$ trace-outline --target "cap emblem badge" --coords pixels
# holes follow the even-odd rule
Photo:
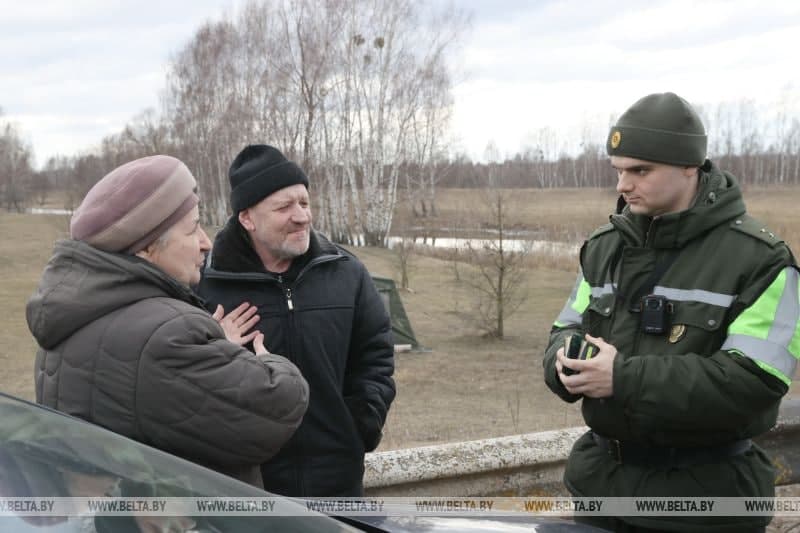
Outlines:
[[[620,144],[621,140],[621,134],[619,130],[617,130],[612,133],[611,140],[611,147],[614,149],[618,148]]]

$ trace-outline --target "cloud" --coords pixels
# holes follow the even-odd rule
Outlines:
[[[771,8],[754,2],[663,2],[634,4],[621,10],[609,3],[562,2],[531,10],[524,15],[479,26],[463,54],[464,67],[475,77],[537,81],[557,81],[581,79],[614,79],[634,77],[650,77],[678,69],[709,70],[733,64],[785,61],[797,42],[797,33],[800,28],[800,3],[784,3]]]
[[[98,144],[104,136],[117,132],[120,128],[130,117],[127,112],[106,114],[44,114],[40,113],[15,115],[13,119],[26,142],[32,145],[35,149],[35,156],[37,165],[42,166],[46,163],[47,159],[56,155],[72,155],[90,149]]]
[[[103,136],[119,131],[130,118],[146,108],[158,106],[158,97],[165,84],[166,67],[171,54],[176,52],[207,19],[218,19],[236,7],[235,0],[201,0],[174,2],[115,0],[84,0],[27,2],[0,0],[0,48],[5,51],[0,57],[0,103],[8,118],[17,123],[22,135],[32,142],[39,164],[55,153],[71,154],[99,143]]]
[[[800,44],[800,4],[794,2],[706,1],[667,0],[623,4],[604,0],[590,3],[570,0],[531,4],[531,8],[504,19],[492,18],[477,26],[460,58],[468,77],[456,87],[455,126],[469,155],[479,158],[488,140],[494,139],[504,152],[516,151],[532,140],[541,128],[552,127],[577,146],[583,130],[594,130],[604,137],[609,120],[640,97],[651,92],[675,91],[697,104],[754,99],[768,107],[796,77],[794,52]]]

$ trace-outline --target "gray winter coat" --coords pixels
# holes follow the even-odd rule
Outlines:
[[[37,402],[86,420],[136,440],[259,486],[263,485],[257,466],[273,456],[296,430],[308,405],[308,385],[294,364],[279,355],[256,355],[226,339],[221,326],[205,310],[199,297],[152,264],[137,257],[100,251],[80,241],[58,241],[37,290],[27,305],[27,322],[40,347],[36,356],[35,377]]]

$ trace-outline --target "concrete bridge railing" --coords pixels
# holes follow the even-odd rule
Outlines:
[[[531,495],[554,496],[567,495],[562,479],[565,463],[573,443],[588,428],[575,427],[559,430],[374,453],[366,455],[365,491],[368,496],[524,496]],[[800,484],[800,399],[786,399],[782,404],[777,425],[768,433],[755,439],[771,456],[778,472],[777,485]]]

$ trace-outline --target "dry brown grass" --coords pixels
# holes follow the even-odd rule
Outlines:
[[[563,303],[574,279],[574,272],[548,269],[532,270],[528,280],[530,296],[521,309],[506,321],[507,337],[502,340],[491,340],[482,336],[472,314],[474,296],[466,284],[457,282],[448,261],[417,255],[411,281],[412,292],[402,292],[401,296],[418,340],[432,352],[398,354],[396,360],[397,398],[389,416],[381,449],[389,449],[447,441],[467,440],[576,425],[581,422],[577,406],[564,404],[548,391],[541,381],[541,358],[552,321]],[[392,275],[394,261],[391,251],[359,248],[356,252],[376,275]]]
[[[509,191],[508,225],[510,229],[526,230],[531,231],[534,238],[544,240],[579,241],[593,228],[607,221],[610,207],[614,206],[616,196],[608,189],[515,189]],[[437,216],[422,220],[413,218],[405,200],[401,198],[393,224],[394,229],[410,235],[424,235],[426,229],[449,228],[456,230],[451,232],[439,232],[438,236],[474,237],[489,218],[483,191],[474,189],[444,189],[437,192]]]
[[[33,399],[33,368],[36,345],[27,328],[25,317],[25,304],[35,288],[43,268],[51,254],[53,243],[67,234],[67,216],[41,216],[10,214],[2,212],[0,218],[0,302],[2,311],[0,333],[0,390],[29,399]]]
[[[574,281],[575,259],[534,258],[528,277],[529,299],[506,323],[507,339],[497,341],[482,337],[472,317],[474,296],[465,284],[456,281],[452,264],[446,257],[414,256],[410,291],[400,294],[419,341],[432,352],[398,354],[396,372],[398,395],[389,417],[381,450],[449,441],[472,439],[557,428],[582,423],[578,406],[564,404],[546,389],[541,379],[541,359],[550,326],[563,304]],[[33,290],[57,237],[64,236],[66,217],[0,214],[0,302],[4,311],[0,333],[0,389],[27,398],[33,398],[32,376],[35,344],[27,331],[24,315],[25,302]],[[592,190],[514,191],[514,198],[519,200],[513,211],[512,221],[519,229],[537,229],[543,236],[572,235],[577,241],[606,220],[616,198],[608,191]],[[747,190],[746,199],[752,212],[793,245],[795,250],[800,250],[800,218],[794,213],[800,200],[800,189]],[[442,190],[439,199],[440,213],[429,227],[479,227],[481,206],[476,191]],[[395,277],[395,259],[391,251],[380,249],[358,249],[354,250],[374,274]],[[412,226],[400,215],[394,227]],[[791,394],[800,395],[794,385]]]
[[[765,189],[749,189],[745,191],[745,199],[749,213],[764,222],[768,228],[787,242],[797,258],[800,253],[800,211],[798,207],[800,200],[800,189],[789,187],[775,188]]]

